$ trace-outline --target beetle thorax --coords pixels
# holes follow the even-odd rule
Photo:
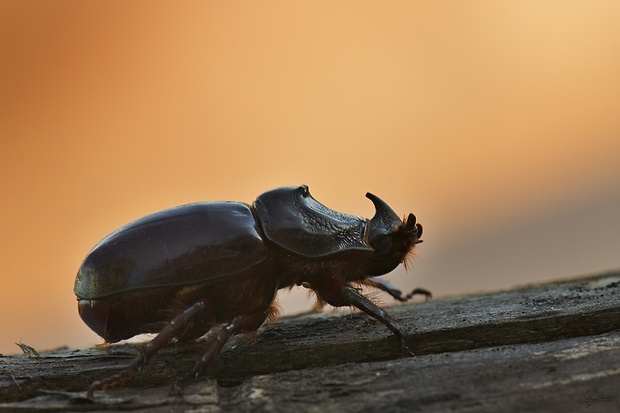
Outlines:
[[[310,260],[306,258],[297,257],[289,255],[284,259],[285,265],[282,271],[278,288],[284,288],[305,283],[316,285],[328,280],[337,280],[344,284],[360,281],[370,277],[382,275],[392,270],[401,263],[401,259],[391,260],[387,264],[383,259],[378,266],[375,257],[366,252],[350,251],[334,256]]]

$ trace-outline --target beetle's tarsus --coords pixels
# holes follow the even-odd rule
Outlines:
[[[416,288],[410,293],[406,295],[403,295],[401,290],[389,282],[384,279],[377,277],[370,277],[366,282],[366,284],[381,290],[387,293],[397,300],[402,302],[406,302],[416,295],[424,295],[426,301],[432,298],[432,294],[429,290],[422,288]]]
[[[406,345],[404,345],[403,348],[403,353],[404,353],[409,356],[415,356],[415,353]]]
[[[123,383],[130,379],[141,370],[141,364],[145,364],[141,358],[136,358],[129,366],[119,373],[111,376],[104,379],[93,382],[89,387],[85,396],[89,399],[93,399],[94,393],[100,390],[105,390]]]
[[[181,379],[175,379],[171,384],[170,393],[173,397],[174,396],[178,397],[183,395],[183,387],[181,383]]]
[[[422,288],[415,288],[413,291],[405,296],[405,300],[400,300],[402,301],[406,301],[416,295],[424,295],[425,297],[425,301],[427,301],[432,298],[432,294],[429,290]]]
[[[401,347],[402,353],[403,355],[408,356],[415,356],[415,353],[411,350],[407,344],[404,336],[398,338],[400,338],[402,349]]]

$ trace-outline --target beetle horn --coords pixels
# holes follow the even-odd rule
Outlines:
[[[399,226],[402,222],[398,215],[381,199],[373,194],[369,192],[366,195],[374,204],[376,211],[370,222],[371,237],[380,234],[380,233],[385,234],[389,233],[394,230],[395,227]]]

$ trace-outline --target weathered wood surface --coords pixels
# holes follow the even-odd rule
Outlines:
[[[93,401],[85,399],[84,391],[90,382],[117,372],[137,354],[133,347],[125,345],[102,349],[43,352],[40,359],[23,355],[0,358],[0,411],[130,411],[146,409],[157,412],[198,411],[352,412],[433,411],[620,411],[620,272],[612,272],[589,277],[481,295],[460,297],[389,307],[388,311],[407,330],[407,340],[417,356],[405,358],[398,342],[381,323],[373,322],[360,312],[352,315],[323,313],[283,319],[263,327],[254,340],[236,336],[216,361],[198,380],[187,384],[181,397],[170,394],[170,383],[173,378],[190,369],[201,350],[200,343],[170,347],[153,358],[139,377],[120,388],[97,393]]]

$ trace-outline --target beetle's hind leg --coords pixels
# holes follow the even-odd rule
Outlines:
[[[406,302],[414,296],[417,295],[424,295],[427,301],[432,297],[432,293],[428,290],[421,288],[416,288],[409,294],[405,295],[395,286],[389,282],[381,278],[377,277],[372,277],[365,281],[365,284],[374,287],[383,291],[389,294],[394,298],[402,302]]]
[[[91,399],[95,391],[102,390],[117,385],[126,381],[139,372],[152,356],[164,347],[175,337],[184,331],[184,330],[193,317],[204,310],[205,306],[204,301],[198,301],[173,318],[157,335],[153,340],[138,347],[140,354],[131,364],[119,373],[101,380],[93,382],[90,386],[87,392],[87,397]]]

